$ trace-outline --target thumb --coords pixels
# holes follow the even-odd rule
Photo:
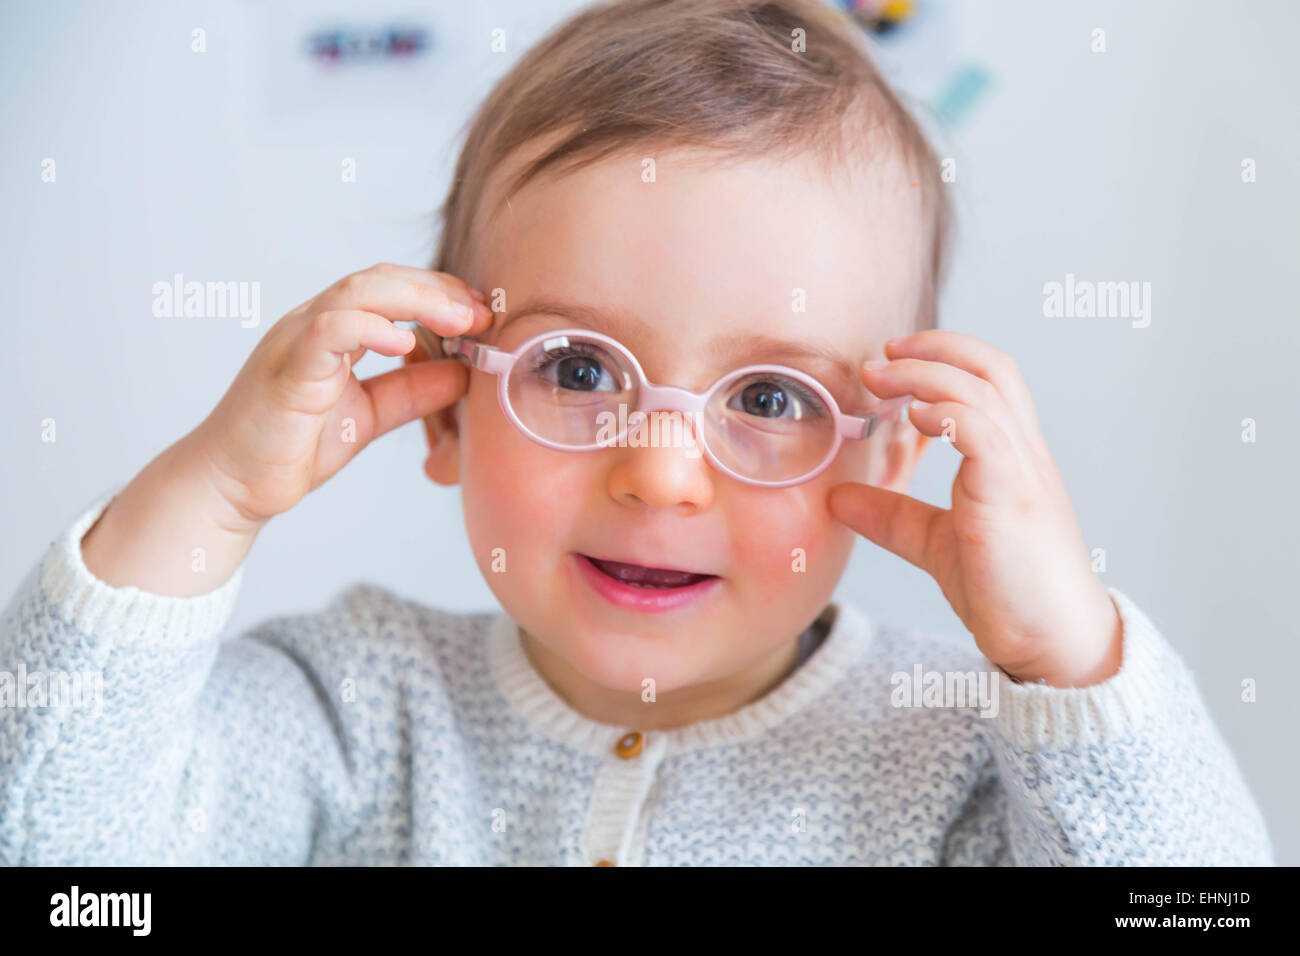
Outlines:
[[[372,440],[405,423],[431,414],[455,402],[466,392],[469,376],[468,369],[456,359],[415,362],[365,380],[359,383],[370,399],[374,410],[374,428]]]
[[[906,495],[862,483],[843,483],[833,487],[829,494],[828,505],[833,516],[867,539],[929,573],[926,558],[931,531],[944,510]]]

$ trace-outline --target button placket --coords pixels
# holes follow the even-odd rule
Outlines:
[[[643,848],[638,844],[644,839],[643,815],[646,800],[665,752],[667,740],[663,735],[646,735],[639,731],[629,730],[613,742],[609,757],[597,773],[583,836],[583,851],[589,861],[595,866],[638,865]]]

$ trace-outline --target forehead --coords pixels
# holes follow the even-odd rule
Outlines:
[[[916,313],[922,290],[926,225],[914,179],[900,159],[889,156],[830,178],[814,160],[724,159],[710,152],[680,150],[663,154],[614,156],[576,171],[542,177],[500,203],[484,202],[485,210],[497,207],[478,233],[476,273],[483,288],[506,290],[504,327],[528,300],[561,301],[634,318],[648,336],[657,331],[659,341],[626,343],[635,348],[652,349],[665,343],[706,352],[719,339],[735,342],[751,335],[765,339],[805,340],[857,363],[889,336],[906,330]]]

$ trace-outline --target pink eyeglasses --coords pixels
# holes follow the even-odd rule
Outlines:
[[[808,374],[780,365],[752,365],[729,372],[702,393],[649,382],[636,358],[624,345],[607,336],[581,329],[564,329],[535,335],[511,352],[480,344],[467,335],[442,339],[442,352],[466,362],[469,366],[498,376],[498,399],[507,418],[529,438],[550,449],[585,452],[614,446],[669,444],[661,440],[668,423],[660,419],[658,434],[653,431],[655,412],[680,412],[695,418],[694,439],[687,433],[677,415],[677,441],[691,448],[697,439],[709,461],[724,474],[750,485],[775,488],[795,485],[815,478],[831,464],[844,439],[866,439],[880,422],[901,417],[911,396],[891,399],[863,417],[844,414],[828,390]],[[649,439],[633,430],[652,425]]]

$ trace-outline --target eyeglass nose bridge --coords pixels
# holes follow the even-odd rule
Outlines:
[[[637,409],[642,413],[663,412],[678,412],[693,419],[693,435],[699,451],[717,467],[726,473],[746,481],[750,480],[738,475],[717,458],[708,444],[703,425],[703,414],[707,404],[708,394],[696,394],[687,389],[676,386],[650,384],[642,375]]]
[[[661,386],[642,384],[639,405],[643,411],[676,411],[691,415],[704,410],[706,400],[705,396],[696,394],[686,389],[675,386]]]

